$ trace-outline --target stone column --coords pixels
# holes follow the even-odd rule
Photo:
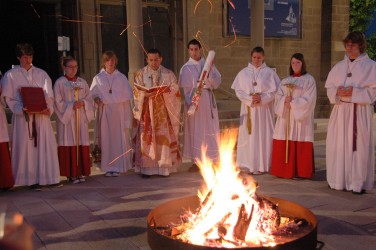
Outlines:
[[[250,10],[251,18],[250,24],[251,30],[251,49],[255,48],[253,47],[259,46],[264,47],[264,0],[251,0],[251,6]]]
[[[128,77],[129,81],[133,84],[134,77],[134,73],[139,69],[144,66],[144,60],[145,56],[142,48],[140,42],[143,44],[143,29],[141,26],[143,22],[142,11],[142,1],[138,0],[126,0],[127,21],[127,25],[132,25],[128,29],[128,42],[129,68]]]

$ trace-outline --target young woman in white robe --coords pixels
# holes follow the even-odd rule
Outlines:
[[[364,35],[360,32],[350,32],[343,41],[346,52],[345,58],[334,66],[329,73],[325,86],[327,89],[327,94],[331,104],[334,104],[329,120],[326,144],[326,157],[327,179],[330,188],[338,190],[346,190],[351,191],[355,194],[362,194],[367,190],[371,190],[374,184],[375,168],[374,143],[373,136],[373,104],[376,99],[376,62],[370,59],[365,52],[366,46],[366,41]]]
[[[43,70],[32,65],[34,50],[29,44],[18,44],[16,48],[16,56],[21,64],[9,70],[4,76],[2,80],[2,84],[3,88],[2,95],[13,114],[12,119],[12,130],[11,134],[12,142],[11,158],[12,162],[13,173],[15,180],[15,185],[27,185],[36,190],[40,190],[40,185],[60,184],[60,177],[56,139],[51,124],[50,117],[54,110],[54,98],[51,80],[47,73]],[[47,109],[39,113],[28,114],[24,107],[19,91],[21,87],[38,87],[43,89],[47,105]],[[36,135],[30,134],[34,127]],[[30,122],[26,121],[25,116],[28,115]],[[35,126],[31,126],[34,121]]]
[[[275,96],[275,112],[277,119],[274,130],[273,139],[273,144],[271,174],[278,177],[299,179],[302,178],[312,178],[314,171],[314,156],[313,152],[314,130],[314,112],[316,101],[316,83],[314,79],[306,70],[306,65],[303,54],[297,53],[290,58],[290,76],[282,80],[278,90]],[[288,145],[286,148],[286,134],[288,126]],[[286,84],[293,84],[290,91]],[[286,150],[288,154],[286,160]]]
[[[85,181],[85,176],[89,176],[91,167],[89,143],[89,131],[88,126],[90,121],[94,119],[94,105],[87,82],[82,78],[77,76],[78,66],[77,61],[71,57],[64,57],[62,60],[62,68],[65,75],[57,79],[54,86],[55,106],[55,112],[58,118],[56,121],[57,129],[58,155],[59,159],[60,171],[60,176],[66,176],[68,180],[75,184]],[[78,131],[76,130],[76,114],[78,111]],[[78,91],[78,100],[75,99],[75,92]],[[77,132],[78,138],[75,137]],[[77,145],[78,147],[78,156],[77,153]]]
[[[116,177],[120,174],[132,168],[132,160],[133,152],[131,142],[131,136],[130,131],[132,126],[133,116],[131,105],[133,94],[130,86],[127,77],[116,69],[118,60],[116,54],[111,51],[105,51],[102,57],[102,70],[94,78],[90,90],[97,109],[97,116],[99,116],[99,124],[96,124],[95,130],[95,134],[99,136],[100,140],[101,156],[101,168],[105,173],[105,177]]]
[[[231,87],[234,91],[241,102],[240,117],[240,123],[238,136],[236,160],[238,167],[248,169],[250,174],[260,174],[269,172],[271,163],[272,140],[274,125],[274,96],[279,84],[279,78],[274,70],[268,67],[264,62],[265,57],[263,48],[259,47],[255,47],[251,52],[251,61],[246,68],[242,69],[237,75]]]
[[[213,64],[211,68],[200,98],[198,103],[198,107],[193,115],[186,116],[188,109],[192,102],[192,98],[197,85],[200,75],[205,63],[205,59],[201,57],[201,45],[195,38],[189,42],[187,47],[190,58],[183,66],[180,71],[179,84],[183,91],[185,99],[184,110],[184,117],[186,117],[184,121],[184,133],[183,156],[191,160],[194,167],[197,159],[202,161],[202,147],[206,147],[206,156],[214,161],[219,160],[219,133],[220,135],[219,124],[218,111],[213,90],[219,87],[221,83],[221,75]]]

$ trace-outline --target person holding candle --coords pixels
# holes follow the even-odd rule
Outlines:
[[[343,41],[346,53],[344,59],[336,64],[329,73],[326,82],[327,94],[331,104],[334,104],[329,120],[327,137],[326,142],[326,155],[327,181],[330,188],[337,190],[344,190],[351,191],[355,194],[362,194],[372,189],[374,184],[375,168],[374,143],[373,134],[373,104],[376,99],[376,62],[370,59],[365,51],[366,49],[366,40],[364,34],[357,31],[349,33]]]
[[[63,57],[61,63],[62,68],[64,75],[57,79],[54,86],[55,106],[55,113],[57,114],[56,127],[57,132],[58,152],[60,171],[60,176],[65,176],[74,184],[85,182],[85,176],[89,176],[91,167],[90,158],[88,123],[94,119],[94,103],[87,82],[82,78],[77,76],[78,68],[78,63],[73,57]],[[77,91],[77,99],[74,97]]]
[[[202,160],[202,146],[206,147],[206,156],[214,161],[219,161],[219,133],[220,135],[218,112],[217,106],[213,90],[218,88],[221,83],[222,79],[221,75],[213,63],[204,82],[201,94],[198,100],[198,105],[197,109],[192,115],[188,115],[189,108],[192,104],[192,99],[195,94],[200,76],[205,64],[205,58],[201,56],[201,44],[197,39],[193,39],[187,44],[188,53],[190,58],[182,67],[180,71],[179,82],[181,88],[182,88],[185,99],[184,106],[184,113],[186,117],[184,124],[184,135],[183,156],[191,160],[193,164],[189,171],[197,171],[197,160]]]
[[[306,65],[303,54],[299,53],[294,53],[290,59],[289,76],[282,80],[275,97],[275,113],[277,116],[273,137],[273,144],[271,174],[278,177],[299,179],[304,178],[312,178],[314,171],[314,156],[313,152],[314,130],[314,112],[316,101],[316,84],[315,79],[306,71]]]
[[[133,93],[126,76],[116,69],[118,59],[116,55],[113,51],[105,51],[102,56],[102,69],[94,78],[90,88],[91,93],[98,111],[99,121],[95,128],[95,135],[99,134],[101,151],[101,168],[105,173],[105,177],[117,177],[120,173],[125,172],[132,167],[132,160],[133,152],[131,142],[131,132],[133,117],[131,105],[133,98]]]
[[[272,140],[274,123],[274,96],[280,80],[275,71],[266,65],[265,61],[265,53],[263,47],[255,47],[250,54],[251,60],[246,68],[242,69],[237,75],[231,87],[234,91],[241,102],[240,117],[240,122],[237,146],[237,152],[236,161],[239,168],[247,168],[250,174],[261,174],[269,172],[271,163]]]

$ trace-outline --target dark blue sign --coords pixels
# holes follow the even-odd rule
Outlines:
[[[301,29],[300,28],[301,21],[300,12],[300,0],[264,0],[264,33],[265,37],[289,37],[300,38]],[[233,34],[233,26],[237,35],[242,35],[249,36],[251,31],[250,28],[250,23],[253,19],[250,15],[250,0],[232,0],[231,2],[234,4],[235,8],[234,10],[230,4],[228,4],[228,34]]]

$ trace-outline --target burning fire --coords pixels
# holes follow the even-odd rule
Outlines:
[[[281,218],[276,205],[269,201],[256,195],[256,190],[257,184],[249,177],[240,176],[240,171],[234,162],[233,151],[236,142],[237,134],[236,130],[228,130],[225,135],[221,135],[220,158],[219,164],[215,164],[209,159],[203,156],[203,161],[198,163],[200,170],[205,182],[205,186],[198,193],[201,203],[197,211],[193,212],[188,211],[180,217],[184,223],[175,227],[176,237],[182,241],[197,245],[229,247],[256,246],[275,246],[276,242],[273,234],[280,226]],[[204,147],[201,154],[205,155],[205,149]]]

